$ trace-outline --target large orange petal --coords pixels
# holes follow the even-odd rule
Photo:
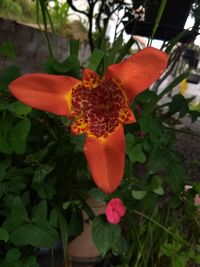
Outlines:
[[[71,90],[73,86],[77,85],[80,81],[71,77],[67,76],[63,76],[43,74],[28,74],[22,76],[15,80],[9,85],[9,89],[12,94],[19,100],[25,104],[37,109],[44,110],[55,114],[62,115],[66,115],[69,113],[71,101]]]
[[[158,79],[167,67],[168,57],[166,53],[152,47],[147,47],[125,60],[121,63],[109,66],[106,75],[109,75],[119,82],[126,93],[130,103],[136,95],[140,93],[146,89],[154,82]]]
[[[108,138],[100,138],[98,139],[94,137],[88,137],[87,135],[86,142],[84,146],[84,150],[92,176],[97,186],[105,192],[109,194],[115,191],[120,184],[122,179],[124,170],[125,152],[125,146],[123,126],[121,125],[111,134],[109,134]]]

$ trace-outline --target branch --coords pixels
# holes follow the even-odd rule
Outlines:
[[[68,5],[72,8],[71,9],[75,11],[76,12],[83,14],[88,17],[88,13],[82,10],[80,10],[74,6],[74,3],[73,5],[72,0],[67,0]]]

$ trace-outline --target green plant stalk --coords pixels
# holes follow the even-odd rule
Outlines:
[[[134,267],[140,267],[139,263],[141,259],[143,263],[143,267],[146,267],[147,265],[143,251],[143,247],[138,236],[138,232],[135,228],[134,224],[132,222],[132,218],[128,218],[128,222],[130,227],[130,232],[132,236],[132,239],[137,241],[138,252],[136,262],[134,263]]]
[[[155,99],[144,109],[143,114],[144,115],[146,115],[152,112],[155,108],[155,106],[157,103],[161,98],[175,87],[183,80],[188,77],[189,73],[190,72],[185,72],[187,73],[184,73],[180,75],[174,80],[159,94],[156,99]]]
[[[190,246],[190,244],[188,244],[188,242],[184,240],[181,236],[175,234],[166,228],[165,226],[161,225],[161,224],[150,217],[136,210],[132,211],[136,214],[141,216],[149,220],[158,226],[170,235],[176,239],[176,240],[181,242],[187,246]]]
[[[46,14],[48,14],[46,6],[44,1],[42,0],[36,0],[36,9],[37,23],[41,31],[42,31],[39,23],[39,7],[40,7],[42,14],[43,21],[44,25],[44,37],[47,44],[48,50],[51,57],[53,57],[53,53],[51,47],[49,38],[47,28],[47,23]],[[47,16],[50,17],[50,15]]]
[[[150,46],[152,43],[152,41],[159,26],[160,21],[162,17],[163,13],[167,3],[167,0],[162,0],[160,5],[159,8],[157,16],[155,20],[155,23],[152,31],[152,35],[149,42],[148,42]]]
[[[136,42],[131,36],[130,39],[128,41],[122,48],[119,55],[118,56],[115,63],[119,63],[124,57],[130,49],[132,45]]]

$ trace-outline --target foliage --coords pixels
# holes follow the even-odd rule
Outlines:
[[[167,104],[160,104],[161,99],[187,77],[188,73],[181,73],[160,94],[155,90],[147,90],[136,98],[132,106],[137,122],[126,127],[126,159],[124,181],[116,192],[108,196],[98,190],[91,180],[82,151],[85,136],[71,136],[69,127],[71,122],[65,118],[34,110],[16,101],[8,92],[8,84],[21,75],[18,66],[9,66],[0,75],[0,200],[0,265],[4,267],[13,266],[21,267],[30,266],[40,266],[37,262],[37,252],[42,248],[55,248],[57,241],[61,240],[65,262],[67,258],[65,245],[83,231],[82,210],[86,211],[89,217],[93,222],[92,232],[94,241],[101,254],[106,258],[111,254],[117,257],[117,263],[110,262],[110,266],[143,267],[151,266],[158,267],[185,267],[200,263],[199,252],[200,241],[199,222],[200,215],[198,207],[193,206],[195,195],[200,194],[200,187],[198,181],[191,182],[188,171],[184,168],[181,155],[176,151],[176,123],[181,117],[190,116],[195,121],[199,116],[199,112],[190,111],[189,101],[179,94],[174,95]],[[127,56],[134,41],[132,38],[124,45],[122,35],[118,34],[112,47],[106,42],[105,29],[101,17],[97,17],[96,22],[99,28],[99,34],[95,40],[90,39],[93,50],[87,61],[86,65],[101,75],[110,64],[117,63]],[[127,212],[120,224],[114,225],[108,223],[104,215],[95,216],[85,202],[89,194],[99,200],[107,202],[114,197],[120,197],[126,206]],[[70,54],[63,62],[59,62],[51,55],[46,64],[46,72],[58,75],[69,75],[80,79],[82,68],[78,58],[79,46],[79,41],[70,40]],[[112,7],[110,3],[105,4],[101,0],[103,13],[110,17],[115,7],[119,12],[123,1],[117,1]],[[16,52],[8,43],[0,46],[0,54],[13,60]],[[60,18],[60,7],[64,9],[61,24],[66,20],[68,7],[64,4],[49,14]],[[192,183],[193,188],[185,193],[184,186]],[[173,39],[165,48],[172,48],[175,44]],[[88,10],[87,16],[91,19],[93,12]],[[72,0],[67,3],[72,7]],[[171,61],[168,68],[174,65]]]

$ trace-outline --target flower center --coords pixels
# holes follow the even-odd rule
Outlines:
[[[72,90],[72,115],[76,117],[76,122],[73,128],[77,133],[86,132],[89,134],[95,135],[97,137],[105,136],[109,133],[113,132],[115,128],[119,125],[119,118],[120,110],[124,107],[126,107],[126,101],[123,93],[119,85],[109,78],[104,78],[95,88],[89,89],[82,84]]]

